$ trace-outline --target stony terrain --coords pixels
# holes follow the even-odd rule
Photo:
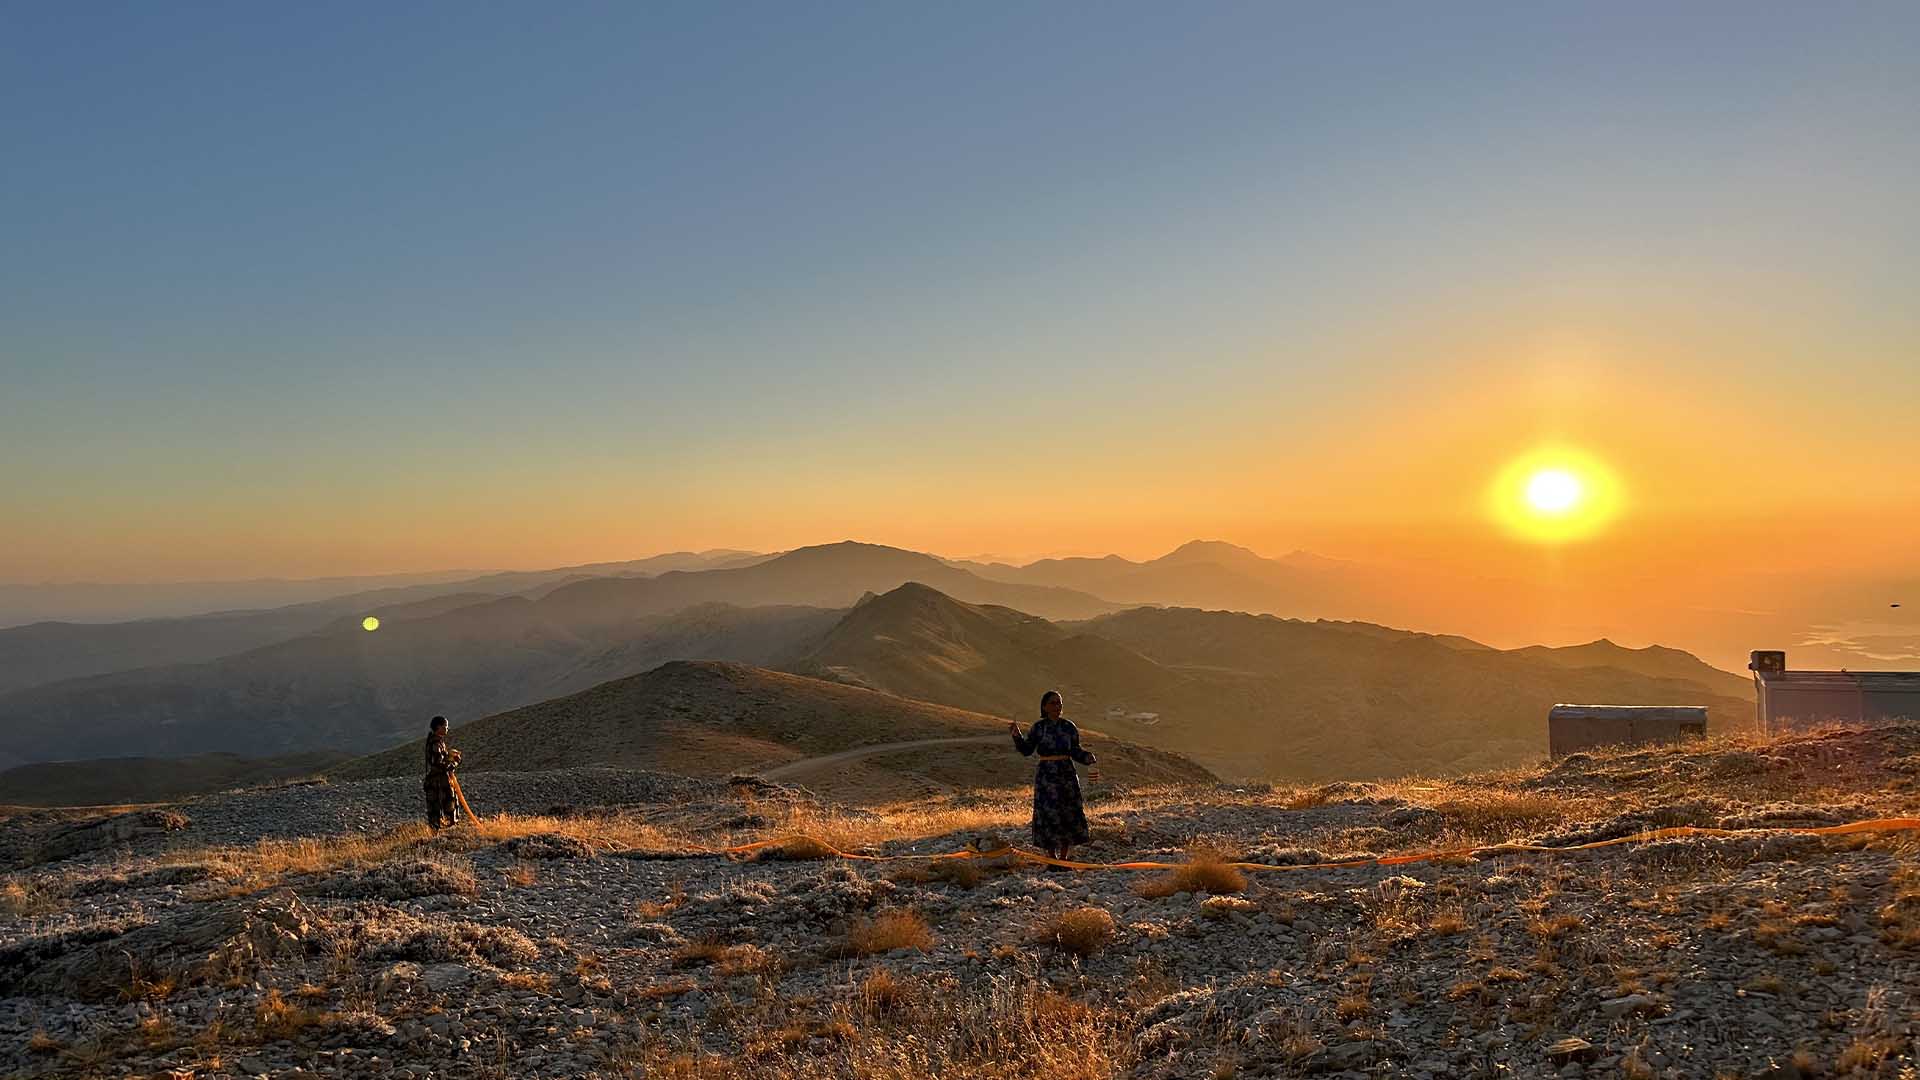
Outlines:
[[[1024,839],[1021,791],[965,793],[864,810],[825,803],[801,788],[623,770],[475,774],[466,787],[485,819],[430,838],[413,823],[418,782],[405,778],[288,786],[116,814],[27,813],[8,820],[0,855],[0,1075],[65,1076],[1160,1078],[1316,1075],[1705,1077],[1910,1076],[1920,1056],[1920,840],[1912,833],[1817,839],[1785,828],[1920,813],[1920,729],[1902,727],[1568,758],[1551,766],[1478,777],[1294,789],[1093,787],[1094,860],[1160,859],[1178,870],[1063,872],[1005,860],[932,860],[927,855]],[[1753,830],[1559,854],[1500,852],[1391,866],[1278,870],[1339,857],[1527,840],[1560,847],[1673,824]],[[893,861],[844,861],[805,841],[726,858],[703,851],[798,834]],[[1277,868],[1241,873],[1224,856]]]

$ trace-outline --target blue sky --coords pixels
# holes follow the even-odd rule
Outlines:
[[[1727,403],[1752,378],[1821,382],[1788,412],[1756,393],[1742,426],[1813,425],[1793,440],[1809,477],[1914,449],[1896,429],[1920,395],[1915,306],[1920,239],[1920,8],[1910,4],[1049,5],[74,5],[0,4],[0,358],[9,391],[0,406],[0,508],[28,523],[0,578],[352,572],[613,558],[678,546],[778,546],[848,535],[954,549],[1135,548],[1226,527],[1286,547],[1292,523],[1380,516],[1342,493],[1405,484],[1407,516],[1446,516],[1391,462],[1259,500],[1275,472],[1297,477],[1343,432],[1368,462],[1395,405],[1528,381],[1543,341],[1580,340],[1607,381]],[[1083,531],[1035,541],[1034,514],[1084,497]],[[1781,454],[1779,438],[1744,448],[1746,432],[1711,452]],[[1145,506],[1169,507],[1156,531],[1137,528]]]

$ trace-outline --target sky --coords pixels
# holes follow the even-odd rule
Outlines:
[[[0,581],[154,581],[560,565],[721,546],[768,551],[848,537],[946,553],[1162,552],[1200,535],[1263,550],[1422,560],[1490,576],[1578,575],[1589,585],[1659,591],[1711,568],[1784,567],[1869,578],[1912,569],[1920,540],[1920,7],[1910,3],[825,5],[761,4],[57,4],[0,2]],[[1486,497],[1503,468],[1545,448],[1570,449],[1616,481],[1616,511],[1578,542],[1545,544],[1502,527]]]

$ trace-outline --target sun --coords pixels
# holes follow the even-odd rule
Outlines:
[[[1568,446],[1541,447],[1518,457],[1499,472],[1488,492],[1489,515],[1513,535],[1535,543],[1556,544],[1586,539],[1596,534],[1617,516],[1623,504],[1621,486],[1615,473],[1594,455]]]
[[[378,630],[380,626],[380,620],[375,616],[369,615],[362,620],[363,629],[369,632]]]
[[[1528,504],[1537,511],[1548,514],[1564,514],[1575,510],[1581,501],[1585,489],[1577,475],[1563,468],[1544,468],[1534,473],[1528,481],[1525,494]]]

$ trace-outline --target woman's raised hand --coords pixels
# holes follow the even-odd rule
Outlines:
[[[1010,720],[1009,723],[1009,730],[1013,735],[1018,736],[1020,733],[1020,728],[1018,722]]]

